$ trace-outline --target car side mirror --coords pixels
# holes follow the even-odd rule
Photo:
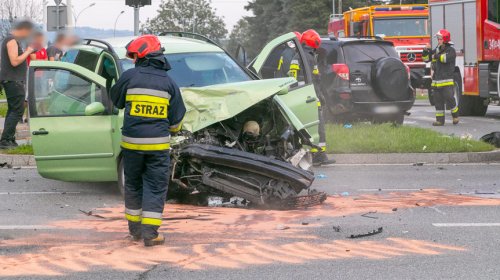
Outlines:
[[[281,89],[277,94],[279,95],[283,95],[288,94],[289,90],[289,88],[287,87],[285,87]]]
[[[88,116],[92,116],[101,114],[105,112],[105,107],[102,103],[98,102],[93,102],[85,107],[85,115]]]

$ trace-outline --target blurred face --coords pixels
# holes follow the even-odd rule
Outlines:
[[[16,38],[21,40],[26,39],[31,36],[32,32],[32,29],[24,28],[22,29],[17,29],[12,32],[13,34]]]
[[[36,35],[34,39],[34,43],[39,46],[44,46],[45,44],[45,36],[43,34],[39,34],[37,35]]]
[[[439,45],[442,45],[444,41],[443,40],[442,36],[437,36],[437,40]]]

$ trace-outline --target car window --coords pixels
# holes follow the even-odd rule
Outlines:
[[[59,69],[45,69],[41,68],[35,70],[33,86],[33,97],[30,101],[30,117],[55,116],[81,116],[85,115],[85,110],[86,106],[94,102],[100,102],[106,105],[105,98],[104,90],[98,85],[70,71]]]
[[[171,78],[176,82],[179,87],[201,87],[222,84],[248,81],[253,79],[230,57],[224,53],[180,53],[178,54],[167,54],[166,57],[171,66],[171,70],[167,72]],[[121,60],[123,69],[127,70],[135,66],[129,58]]]
[[[378,59],[385,57],[394,57],[398,58],[398,55],[394,47],[388,45],[382,44],[377,44],[371,43],[365,42],[367,43],[348,44],[344,45],[343,49],[346,62],[351,63],[368,62],[372,62]]]
[[[429,36],[428,23],[428,19],[426,18],[384,18],[382,19],[375,19],[373,24],[374,32],[376,36]]]
[[[488,0],[488,19],[491,21],[498,23],[500,23],[500,8],[499,1],[490,0],[489,2]]]
[[[269,55],[259,73],[262,78],[266,79],[288,77],[293,77],[300,83],[305,84],[305,74],[303,60],[298,49],[294,40],[285,43],[280,45],[275,48]],[[297,65],[298,63],[299,69],[294,69],[293,65]]]
[[[73,63],[83,67],[91,71],[95,71],[99,57],[99,54],[97,54],[93,52],[83,51],[72,49],[73,50],[68,50],[63,56],[61,60],[62,61],[64,62]]]

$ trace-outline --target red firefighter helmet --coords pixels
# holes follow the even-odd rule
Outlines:
[[[294,33],[299,41],[300,42],[301,42],[302,36],[302,34],[300,32],[296,31],[292,32]]]
[[[451,35],[449,31],[445,29],[441,29],[435,36],[437,37],[441,37],[442,38],[444,43],[449,43],[451,40]]]
[[[150,53],[157,52],[162,50],[161,44],[159,40],[156,36],[152,35],[143,35],[133,40],[126,45],[127,57],[133,59],[136,53],[138,58],[143,58]]]
[[[302,33],[301,42],[302,43],[307,45],[312,48],[316,49],[320,47],[321,43],[321,39],[319,34],[314,30],[312,29],[310,29]]]

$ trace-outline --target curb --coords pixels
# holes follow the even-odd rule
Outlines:
[[[468,153],[416,153],[394,154],[340,154],[328,155],[336,160],[337,164],[413,164],[417,163],[438,164],[478,163],[485,163],[500,162],[500,150],[496,150],[490,152]],[[6,163],[14,167],[27,166],[36,166],[36,162],[33,155],[14,155],[0,154],[0,163]]]
[[[16,155],[0,154],[0,164],[6,163],[11,166],[14,167],[19,167],[36,166],[36,163],[33,155]]]
[[[394,154],[341,154],[329,155],[336,160],[337,164],[413,164],[418,163],[441,164],[470,163],[483,163],[500,162],[500,150],[497,150],[489,152],[480,152],[458,153],[416,153]]]

